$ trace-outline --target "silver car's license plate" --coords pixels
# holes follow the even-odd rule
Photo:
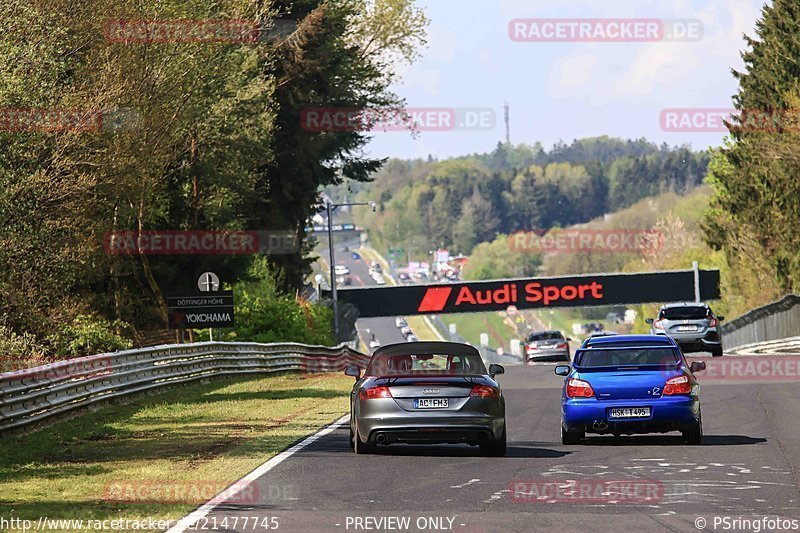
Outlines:
[[[422,399],[414,399],[414,409],[439,409],[448,408],[448,398],[424,398]]]
[[[638,418],[649,417],[651,413],[650,407],[635,407],[633,408],[610,408],[609,418]]]
[[[698,331],[698,327],[694,325],[683,325],[677,327],[677,331],[682,332],[693,332]]]

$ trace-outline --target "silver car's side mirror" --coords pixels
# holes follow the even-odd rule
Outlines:
[[[651,325],[654,323],[654,319],[652,318],[648,318],[644,321],[648,324]]]
[[[569,375],[571,368],[569,365],[557,365],[554,369],[554,373],[557,375],[561,376],[565,376]]]
[[[361,375],[361,371],[359,367],[355,365],[350,365],[344,371],[345,375],[353,377],[357,380],[359,379]]]

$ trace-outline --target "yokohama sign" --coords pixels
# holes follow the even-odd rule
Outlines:
[[[552,307],[577,307],[686,301],[694,301],[694,272],[690,270],[634,274],[600,274],[569,277],[505,280],[439,285],[425,285],[373,288],[338,289],[339,300],[356,305],[362,317],[472,312],[505,310],[510,304],[520,309]],[[720,298],[719,271],[700,271],[700,295],[703,300],[712,300]]]

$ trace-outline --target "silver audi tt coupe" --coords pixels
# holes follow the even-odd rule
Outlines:
[[[470,345],[445,342],[411,342],[384,346],[375,351],[363,376],[359,367],[350,365],[344,372],[356,379],[351,395],[350,432],[351,445],[357,454],[374,452],[378,445],[433,443],[462,443],[479,446],[484,455],[503,456],[506,452],[505,402],[501,389],[493,377],[504,372],[503,366],[492,364],[487,370],[478,351]]]

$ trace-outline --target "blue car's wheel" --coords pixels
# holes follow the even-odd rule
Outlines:
[[[562,444],[566,445],[570,445],[577,444],[585,437],[585,431],[581,430],[571,430],[569,431],[565,430],[563,424],[561,427],[561,438]]]
[[[683,436],[687,444],[692,445],[700,445],[702,442],[703,433],[702,422],[702,417],[699,418],[696,424],[690,428],[682,431]]]

